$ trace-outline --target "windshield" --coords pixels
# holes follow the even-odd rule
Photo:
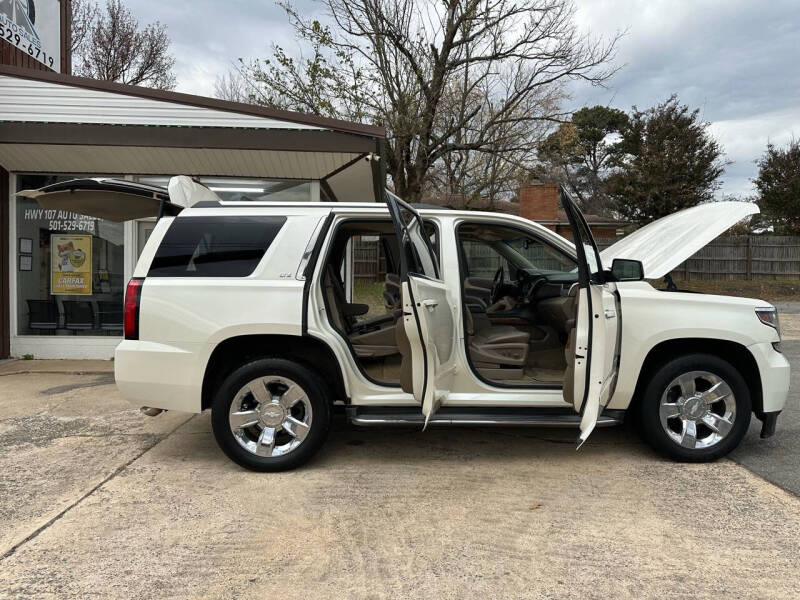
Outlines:
[[[513,279],[518,279],[520,274],[551,276],[565,276],[576,271],[576,261],[573,257],[549,244],[541,238],[533,234],[528,234],[515,227],[493,224],[466,222],[457,227],[462,256],[466,263],[471,277],[493,277],[502,266],[507,275]]]
[[[576,267],[574,260],[546,244],[526,236],[521,236],[500,242],[506,249],[503,253],[514,266],[529,271],[533,271],[541,273],[573,271]]]

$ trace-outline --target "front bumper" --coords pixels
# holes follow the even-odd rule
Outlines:
[[[756,361],[760,375],[761,383],[763,404],[762,409],[763,413],[778,413],[784,408],[788,394],[790,374],[790,366],[785,356],[774,349],[770,341],[752,345],[748,348]]]

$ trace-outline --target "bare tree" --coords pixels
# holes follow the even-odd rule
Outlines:
[[[398,194],[414,202],[421,198],[433,169],[451,181],[456,171],[445,162],[462,161],[458,168],[476,172],[487,159],[501,159],[512,166],[521,152],[531,152],[543,124],[565,119],[557,101],[564,96],[564,84],[576,78],[599,85],[614,73],[609,66],[617,39],[595,40],[577,31],[572,0],[319,0],[327,11],[331,27],[304,18],[294,6],[283,4],[300,39],[311,52],[296,58],[275,46],[272,58],[249,64],[248,77],[261,90],[254,98],[264,104],[386,125],[388,132],[387,166]]]
[[[522,118],[510,118],[496,124],[486,142],[475,147],[490,126],[495,110],[494,99],[486,96],[469,99],[459,89],[447,95],[441,104],[440,119],[436,126],[436,131],[442,131],[463,120],[468,113],[473,115],[465,126],[456,128],[453,134],[453,141],[458,148],[444,154],[431,168],[423,186],[423,194],[427,197],[437,197],[446,199],[444,203],[454,208],[469,208],[492,209],[500,199],[514,199],[519,186],[528,181],[537,156],[532,150],[548,131],[549,121],[532,121]],[[520,107],[519,112],[535,110],[543,112],[556,110],[560,96],[554,88],[552,96],[538,99],[542,107]]]
[[[90,0],[72,0],[71,5],[71,21],[70,44],[72,56],[80,55],[83,50],[87,37],[91,30],[99,14],[99,9],[96,3]]]
[[[92,21],[88,34],[79,48],[76,73],[91,78],[162,89],[172,89],[176,83],[173,73],[174,59],[169,53],[170,42],[163,24],[156,22],[147,25],[144,29],[140,29],[138,22],[120,0],[108,0],[104,12],[100,12]]]
[[[238,102],[250,102],[250,96],[247,83],[241,74],[237,69],[233,68],[227,72],[217,77],[214,84],[214,96],[220,99]]]

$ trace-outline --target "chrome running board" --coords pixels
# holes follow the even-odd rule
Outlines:
[[[440,410],[429,419],[428,426],[509,426],[532,427],[579,427],[581,418],[575,411],[540,409],[494,409],[487,410],[456,408]],[[361,426],[422,426],[425,422],[419,408],[355,407],[346,407],[350,423]],[[606,411],[598,419],[596,427],[608,427],[622,423],[625,411]]]

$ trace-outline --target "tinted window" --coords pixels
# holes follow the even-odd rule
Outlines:
[[[501,266],[506,276],[517,279],[516,270],[522,270],[532,274],[544,275],[575,272],[576,264],[573,259],[531,235],[527,235],[516,229],[487,224],[465,223],[459,227],[458,233],[463,259],[469,277],[491,278]]]
[[[148,276],[221,277],[244,277],[252,273],[284,223],[286,217],[260,217],[233,216],[229,217],[192,217],[176,218],[164,236],[151,265]]]

